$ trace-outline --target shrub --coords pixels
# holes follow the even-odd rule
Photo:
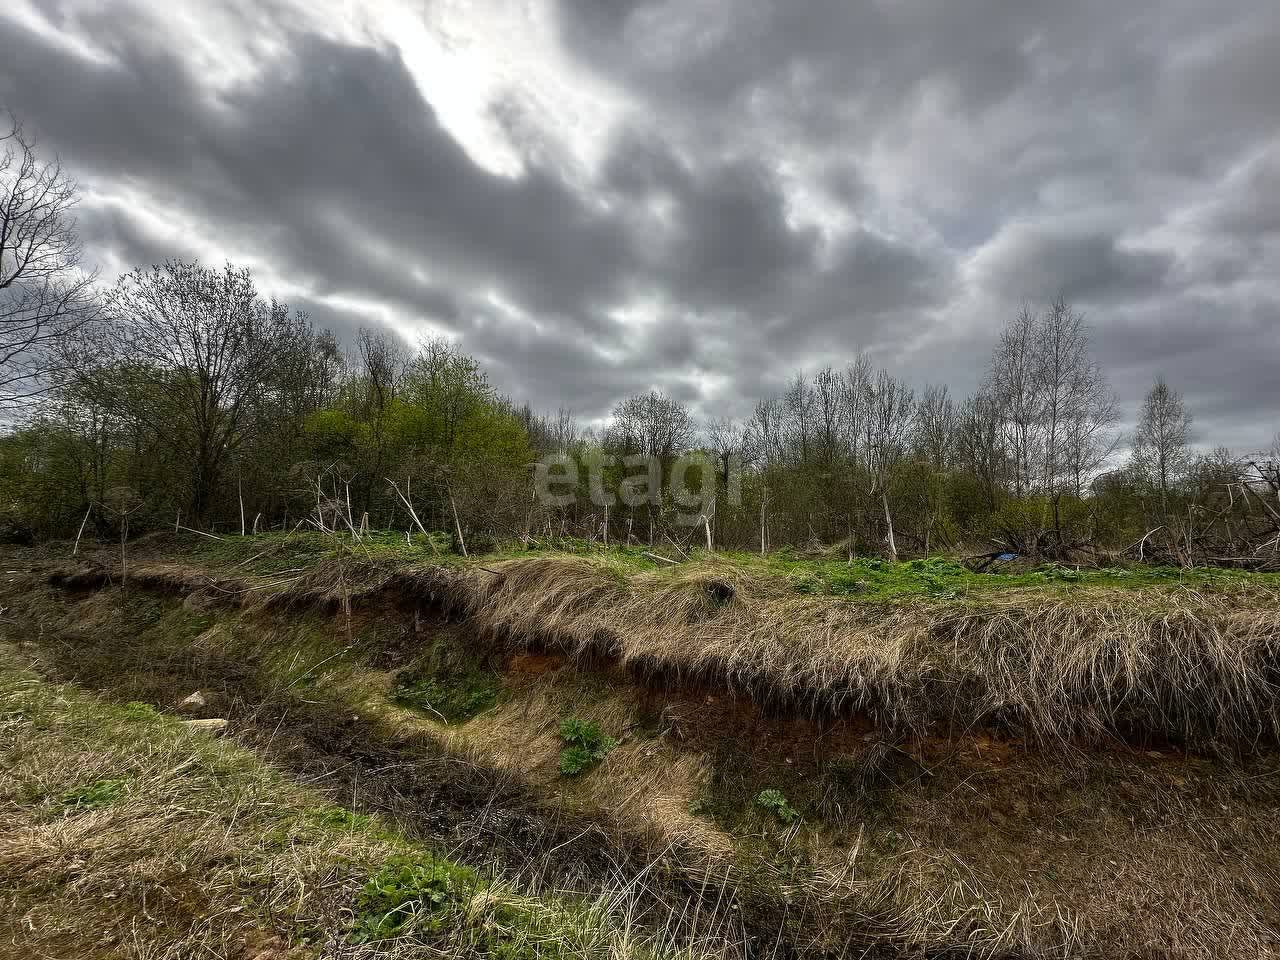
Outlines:
[[[801,819],[800,813],[790,804],[779,790],[770,788],[760,792],[754,800],[757,806],[772,813],[780,823],[788,825]]]
[[[476,531],[468,534],[466,542],[469,554],[480,555],[496,552],[502,544],[495,536],[485,531]]]
[[[560,772],[567,776],[575,776],[587,770],[602,760],[618,744],[615,739],[603,733],[596,723],[570,718],[563,721],[560,727],[560,736],[566,745],[560,756]]]
[[[415,926],[435,930],[447,928],[460,904],[472,894],[478,882],[471,872],[460,867],[433,859],[419,859],[400,857],[387,862],[368,880],[356,903],[357,920],[349,938],[355,943],[369,943],[398,936],[410,921],[416,921]]]

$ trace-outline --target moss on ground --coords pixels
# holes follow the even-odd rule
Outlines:
[[[503,691],[498,676],[493,672],[476,670],[442,676],[423,675],[419,673],[411,673],[401,678],[394,691],[395,702],[403,706],[411,707],[450,724],[463,723],[496,706]]]

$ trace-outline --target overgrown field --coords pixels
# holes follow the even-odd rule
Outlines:
[[[720,944],[679,944],[636,926],[628,913],[636,892],[622,885],[592,899],[535,892],[536,870],[516,885],[502,881],[487,864],[478,869],[458,863],[442,848],[417,842],[390,819],[352,811],[274,768],[255,753],[163,714],[144,702],[108,702],[73,684],[50,682],[23,666],[24,653],[7,644],[0,646],[0,824],[0,955],[11,957],[242,957],[269,960],[318,956],[545,957],[713,956]]]
[[[689,556],[663,551],[548,551],[457,559],[418,543],[266,537],[177,544],[164,537],[116,551],[18,551],[5,559],[6,726],[6,767],[22,773],[0,802],[22,837],[55,830],[64,857],[112,879],[79,886],[79,871],[29,851],[21,869],[0,869],[15,945],[34,936],[26,920],[48,913],[49,954],[76,935],[68,896],[84,896],[117,938],[116,954],[242,956],[265,937],[278,955],[342,956],[377,947],[406,955],[607,956],[652,952],[739,956],[1280,956],[1280,758],[1276,757],[1279,625],[1274,578],[1209,572],[1024,570],[992,576],[941,561],[889,566],[836,558]],[[378,884],[449,887],[453,876],[472,878],[465,895],[426,893],[404,926],[362,907]],[[188,733],[169,713],[229,720],[224,742]],[[273,786],[241,789],[241,772],[211,778],[194,746]],[[189,892],[155,901],[159,875],[201,878]],[[157,909],[169,925],[141,946],[126,933]],[[289,823],[340,818],[341,843],[325,830],[294,838]],[[99,837],[119,837],[103,860],[86,854]]]

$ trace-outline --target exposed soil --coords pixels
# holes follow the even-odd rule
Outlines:
[[[204,647],[180,649],[163,658],[134,659],[131,651],[81,638],[79,642],[45,636],[36,647],[39,669],[51,679],[73,682],[117,700],[145,702],[172,712],[191,691],[201,690],[207,705],[183,716],[221,716],[230,721],[227,733],[308,785],[330,792],[335,802],[358,812],[388,815],[412,837],[440,846],[451,858],[508,876],[536,861],[541,875],[518,877],[590,895],[607,886],[609,878],[645,873],[649,922],[669,928],[687,919],[689,901],[698,900],[697,921],[687,932],[698,938],[726,930],[749,943],[752,953],[780,957],[843,954],[846,947],[822,947],[808,926],[816,908],[779,903],[747,882],[727,882],[726,875],[696,852],[673,850],[659,838],[614,821],[551,810],[515,778],[479,763],[460,762],[427,732],[404,733],[330,703],[264,687],[252,665]],[[408,660],[413,635],[453,627],[421,616],[409,620],[400,640],[381,648],[375,660],[383,667],[401,666]],[[527,653],[510,664],[513,673],[537,676],[565,667],[563,656]],[[861,957],[904,956],[900,948],[872,944],[874,935],[851,929],[848,936]],[[92,586],[79,581],[71,585],[83,602],[97,602]],[[944,957],[948,952],[912,950],[907,955]],[[375,619],[392,611],[362,611],[362,619]]]
[[[644,763],[645,743],[664,744],[665,754],[710,758],[706,816],[726,832],[738,831],[762,784],[778,787],[810,813],[826,851],[891,857],[904,832],[926,861],[966,863],[992,897],[1071,904],[1114,924],[1114,942],[1135,944],[1129,922],[1149,870],[1151,889],[1196,889],[1198,862],[1221,870],[1239,910],[1274,928],[1280,915],[1272,880],[1280,809],[1276,762],[1264,754],[1224,771],[1167,743],[1140,737],[1106,751],[1066,750],[1049,763],[1030,745],[995,728],[885,742],[866,715],[797,711],[787,703],[759,704],[743,693],[639,668],[625,671],[607,657],[570,658],[558,651],[527,648],[513,655],[417,600],[383,593],[336,621],[369,670],[391,675],[418,662],[424,647],[446,639],[498,673],[514,704],[569,697],[589,705],[595,699],[634,718],[620,750]],[[412,834],[443,847],[459,859],[506,873],[536,859],[544,880],[590,893],[612,875],[646,873],[652,922],[666,925],[700,903],[697,934],[716,928],[742,930],[754,952],[800,957],[869,951],[870,956],[946,956],[948,951],[911,945],[886,946],[876,935],[880,922],[795,887],[786,898],[741,862],[678,846],[648,821],[571,802],[548,803],[547,789],[560,787],[542,732],[516,728],[505,748],[538,777],[484,760],[460,760],[457,745],[424,725],[406,726],[359,714],[303,684],[285,687],[266,681],[258,665],[228,654],[217,641],[142,650],[119,645],[112,637],[71,632],[41,635],[35,650],[45,671],[117,697],[172,709],[194,689],[207,694],[203,715],[228,717],[233,735],[308,783],[328,788],[345,807],[391,815]],[[66,602],[92,607],[120,602],[106,581],[73,574],[60,580]],[[45,586],[36,572],[11,580],[6,591],[18,610]],[[773,836],[747,837],[745,848],[779,858],[795,855]],[[183,601],[187,610],[212,611],[228,597],[199,590]],[[1176,844],[1203,859],[1161,857]],[[1229,857],[1239,858],[1241,879],[1232,879]],[[1117,864],[1117,848],[1135,856]]]

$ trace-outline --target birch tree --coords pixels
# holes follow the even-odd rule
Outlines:
[[[1190,445],[1191,416],[1186,412],[1182,394],[1170,388],[1162,377],[1158,377],[1144,399],[1140,420],[1133,439],[1133,461],[1139,472],[1159,494],[1162,514],[1167,518],[1171,490],[1186,475],[1191,463]]]

